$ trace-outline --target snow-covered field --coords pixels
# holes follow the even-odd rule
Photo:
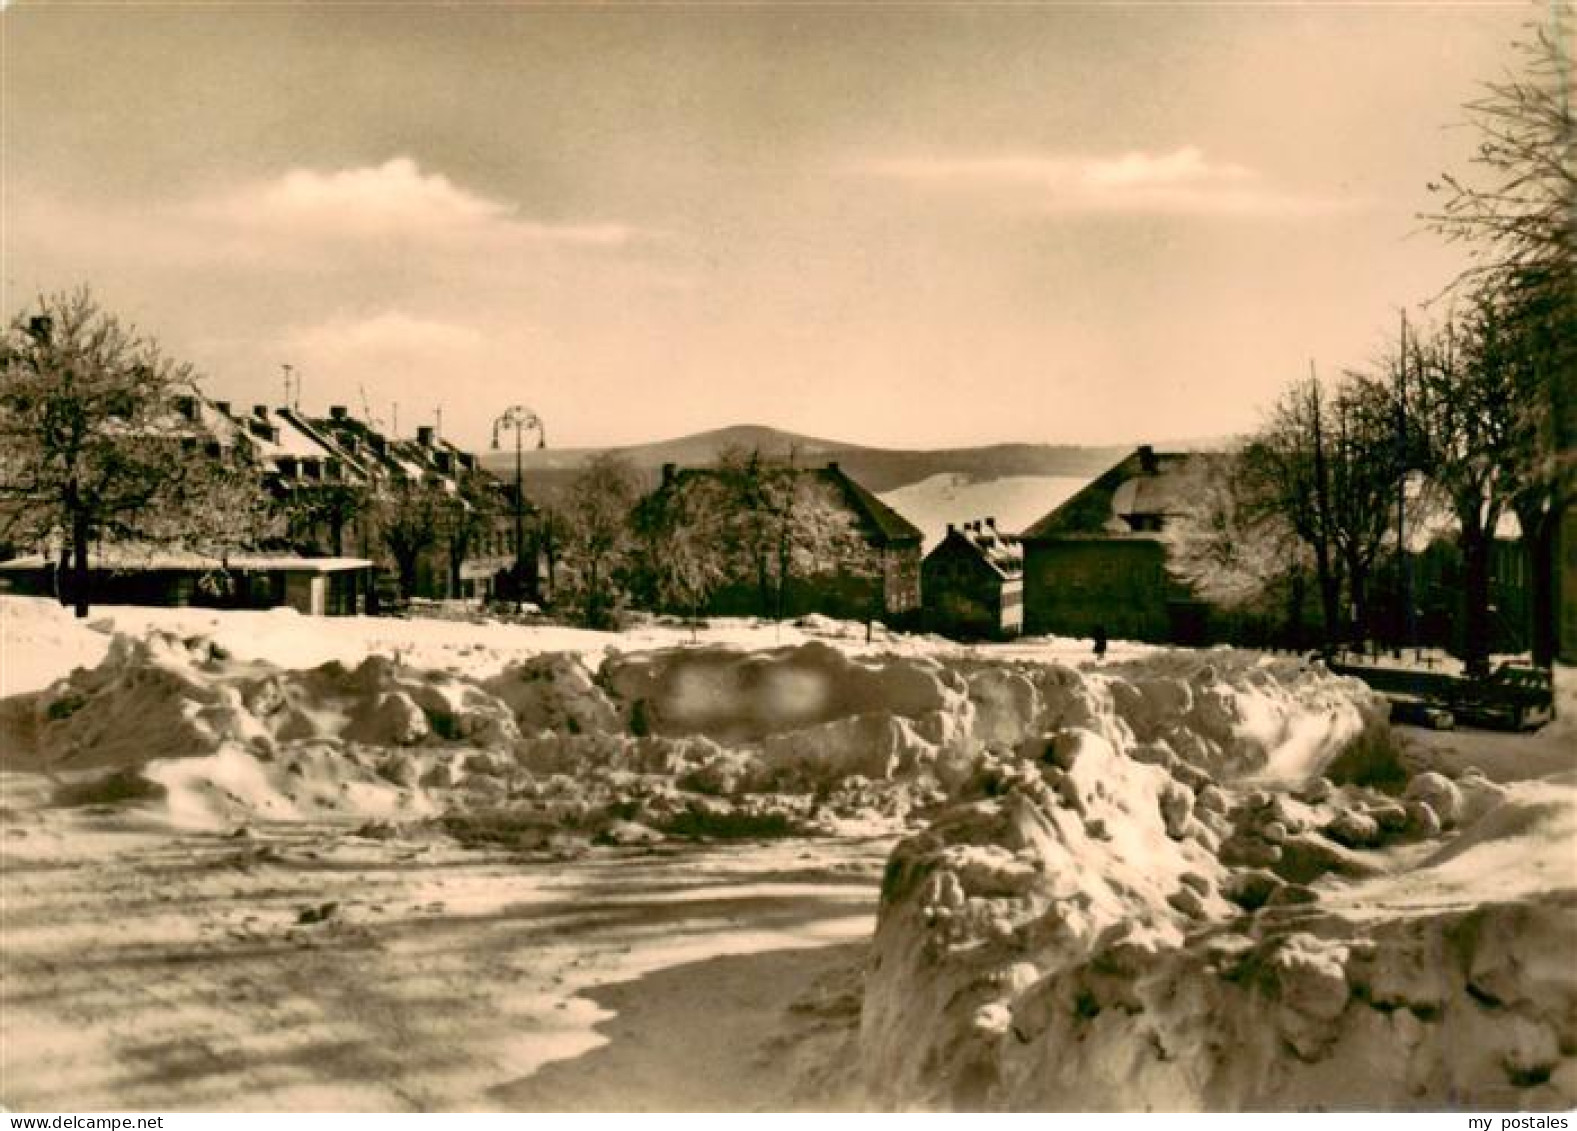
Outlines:
[[[1562,1107],[1577,1102],[1577,783],[1569,712],[1539,736],[1397,735],[1367,688],[1299,661],[1220,649],[1188,653],[1119,644],[1097,665],[1084,641],[1038,640],[974,649],[828,621],[650,626],[617,635],[484,623],[106,607],[82,624],[48,601],[0,598],[0,1101],[13,1108],[1053,1108]]]

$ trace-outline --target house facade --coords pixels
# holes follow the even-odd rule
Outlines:
[[[999,639],[1019,635],[1024,627],[1023,579],[1024,569],[1022,546],[1016,536],[998,530],[994,516],[956,526],[950,523],[942,541],[926,556],[922,564],[923,623],[927,630],[958,639]]]
[[[1023,532],[1025,632],[1086,637],[1097,634],[1144,641],[1198,644],[1211,639],[1210,608],[1167,571],[1164,532],[1169,519],[1180,511],[1186,472],[1195,461],[1206,457],[1196,453],[1160,453],[1143,445]]]

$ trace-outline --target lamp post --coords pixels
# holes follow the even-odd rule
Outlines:
[[[522,456],[523,434],[533,428],[537,433],[539,449],[545,448],[545,430],[541,419],[529,408],[519,405],[512,405],[496,418],[492,427],[492,450],[500,450],[500,429],[513,429],[515,434],[514,534],[515,552],[514,583],[517,612],[521,604],[525,573],[524,510]]]

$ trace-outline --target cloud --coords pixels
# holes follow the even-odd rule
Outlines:
[[[415,160],[401,156],[377,165],[329,171],[296,168],[270,179],[245,184],[215,198],[196,202],[195,211],[208,220],[237,229],[338,241],[397,238],[405,241],[539,243],[615,246],[630,242],[639,233],[627,225],[608,223],[553,224],[519,219],[515,207],[464,189],[439,172],[424,172]]]
[[[633,268],[666,246],[660,232],[617,222],[552,222],[522,218],[516,205],[490,198],[401,156],[378,165],[327,171],[293,169],[265,178],[159,201],[89,201],[30,188],[11,191],[5,218],[12,258],[51,263],[70,277],[122,269],[202,272],[232,288],[267,278],[357,279],[366,290],[361,301],[376,303],[379,288],[417,277],[455,288],[532,278],[549,259],[558,271],[580,268],[596,272]]]
[[[864,177],[937,190],[970,191],[1009,195],[1014,201],[1056,212],[1257,215],[1317,214],[1351,207],[1351,203],[1290,193],[1267,184],[1258,172],[1242,165],[1211,160],[1197,147],[1187,146],[1157,154],[1136,151],[1113,156],[1058,154],[1011,154],[991,156],[910,157],[858,162],[853,171]]]
[[[375,359],[388,356],[404,357],[414,354],[429,358],[475,351],[484,343],[484,336],[471,326],[416,317],[396,309],[358,318],[337,318],[314,325],[294,328],[285,334],[285,343],[290,348],[315,357]]]

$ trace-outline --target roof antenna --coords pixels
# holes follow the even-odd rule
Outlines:
[[[371,411],[370,402],[364,383],[359,383],[359,390],[362,408],[362,417],[365,423],[373,427],[378,427],[379,423]]]
[[[292,407],[292,380],[294,371],[292,365],[288,363],[282,363],[281,367],[283,372],[284,397],[282,403],[283,407]]]

